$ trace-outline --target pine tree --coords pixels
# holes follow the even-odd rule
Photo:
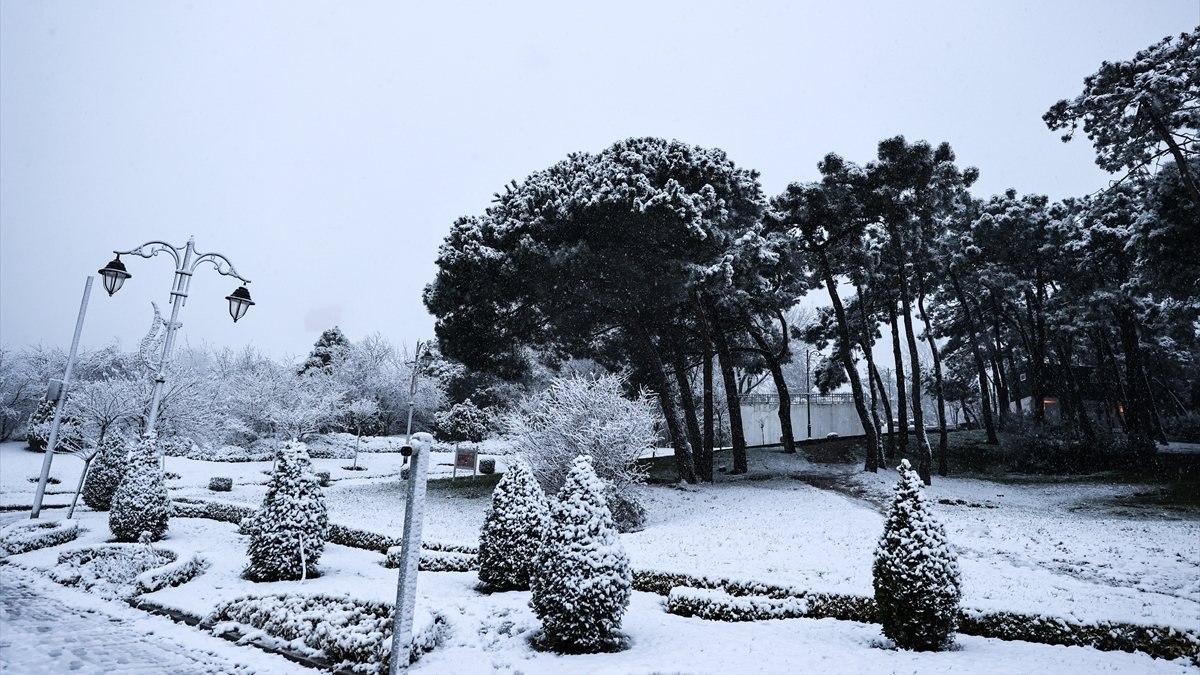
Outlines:
[[[351,345],[349,341],[337,326],[330,329],[325,330],[315,343],[310,354],[297,373],[302,375],[314,369],[329,369],[336,363],[342,360],[349,352]]]
[[[901,476],[883,534],[876,551],[873,571],[875,598],[884,634],[902,648],[923,651],[944,649],[952,642],[957,622],[958,606],[961,594],[957,559],[941,524],[936,520],[924,493],[920,477],[904,459],[898,469]]]
[[[543,623],[543,646],[566,652],[595,652],[615,648],[620,642],[619,628],[631,596],[632,576],[630,565],[605,502],[605,485],[595,474],[590,456],[583,455],[577,458],[562,488],[551,505],[549,523],[535,560],[535,569],[531,578],[531,607]]]
[[[282,447],[265,497],[253,520],[248,551],[250,562],[245,572],[247,578],[256,581],[296,580],[315,575],[317,563],[323,551],[328,525],[324,496],[312,469],[306,445],[298,441],[291,441]]]
[[[111,507],[115,493],[125,474],[128,450],[125,446],[125,441],[118,434],[110,434],[101,445],[88,473],[82,495],[85,504],[97,511],[108,511]]]
[[[491,589],[500,591],[528,589],[536,555],[546,526],[547,503],[540,487],[525,465],[519,461],[508,469],[495,489],[481,532],[479,547],[479,579]]]
[[[147,435],[129,452],[125,474],[112,499],[109,520],[109,526],[116,539],[123,542],[135,542],[140,540],[143,533],[148,533],[151,541],[160,540],[168,529],[171,506],[157,449],[155,436],[152,432]]]
[[[35,451],[44,451],[48,442],[56,406],[56,401],[42,400],[28,420],[26,441],[29,448]],[[80,422],[65,412],[60,419],[59,433],[56,445],[58,451],[66,451],[82,447],[83,443],[83,437]]]

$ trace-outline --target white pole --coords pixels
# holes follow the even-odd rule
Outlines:
[[[164,341],[162,353],[154,383],[152,400],[146,425],[145,433],[148,435],[154,432],[159,413],[166,375],[177,331],[182,325],[178,320],[179,313],[187,298],[192,274],[189,269],[194,249],[194,238],[189,238],[182,261],[176,271],[171,294],[171,301],[173,306]]]
[[[407,502],[405,511],[401,558],[393,620],[393,633],[389,675],[399,675],[408,671],[412,638],[412,629],[416,587],[421,545],[427,470],[429,463],[433,438],[429,433],[421,432],[411,436],[412,458],[406,490]]]
[[[57,402],[40,474],[31,511],[31,520],[39,517],[48,480],[54,451],[57,446],[60,426],[63,410],[66,400],[92,285],[93,277],[89,275],[86,279],[84,290],[62,384]]]

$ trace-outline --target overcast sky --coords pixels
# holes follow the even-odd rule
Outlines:
[[[256,345],[277,356],[306,353],[321,330],[337,323],[352,340],[377,330],[397,343],[431,338],[433,321],[419,299],[434,274],[436,249],[456,216],[481,212],[498,189],[577,150],[595,151],[628,136],[655,135],[725,149],[736,163],[759,170],[768,195],[792,181],[816,178],[816,162],[830,150],[865,163],[880,139],[896,134],[952,144],[961,163],[980,167],[979,196],[1014,188],[1057,198],[1094,191],[1108,184],[1086,140],[1064,145],[1039,119],[1052,102],[1079,93],[1082,80],[1104,60],[1123,59],[1163,37],[1200,25],[1200,0],[1102,2],[598,2],[583,10],[580,3],[206,2],[63,2],[0,1],[0,345],[68,345],[85,277],[112,259],[112,251],[160,238],[182,245],[193,234],[200,250],[224,252],[247,278],[257,306],[235,327],[222,299],[238,284],[205,266],[197,273],[183,318],[183,340],[220,346]],[[161,257],[126,259],[133,278],[111,299],[96,284],[84,333],[85,346],[117,340],[131,349],[149,325],[152,299],[165,309],[172,265]]]

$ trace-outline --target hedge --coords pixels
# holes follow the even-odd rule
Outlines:
[[[62,544],[76,539],[82,530],[76,521],[24,521],[12,524],[0,530],[0,551],[10,554],[17,554]]]

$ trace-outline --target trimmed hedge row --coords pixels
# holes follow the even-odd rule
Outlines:
[[[229,628],[243,625],[258,629],[273,637],[295,643],[299,642],[309,649],[319,652],[335,664],[334,669],[350,668],[356,672],[372,674],[387,672],[391,653],[392,604],[323,595],[276,595],[243,597],[219,604],[208,620],[214,624],[213,633],[220,633]],[[441,643],[446,637],[445,618],[434,612],[430,624],[414,632],[410,649],[410,660],[415,660]]]
[[[210,564],[208,560],[197,554],[189,558],[172,562],[164,566],[148,570],[138,575],[134,580],[134,587],[138,595],[154,592],[164,588],[178,586],[189,581],[205,570]]]
[[[173,515],[177,517],[190,517],[210,519],[242,525],[242,521],[256,512],[256,508],[222,502],[188,499],[175,500]],[[326,538],[327,542],[386,554],[388,550],[403,543],[399,538],[358,529],[330,522]],[[478,547],[426,541],[422,543],[423,550],[474,555],[478,553]],[[249,534],[245,530],[241,534]]]
[[[25,521],[12,524],[0,530],[0,550],[9,554],[17,554],[62,544],[76,539],[82,530],[76,521]]]
[[[477,555],[457,552],[448,552],[433,550],[422,550],[417,567],[420,571],[441,572],[466,572],[480,569]],[[402,546],[396,546],[388,549],[384,563],[385,568],[398,568],[402,550]]]
[[[726,621],[748,621],[795,617],[828,618],[877,624],[874,599],[865,596],[806,592],[797,588],[709,577],[640,570],[634,572],[635,589],[667,596],[667,611],[679,615]],[[963,609],[960,613],[958,632],[981,637],[1055,645],[1091,647],[1103,651],[1142,652],[1157,658],[1170,659],[1185,658],[1200,666],[1200,631],[1183,631],[1170,627],[1114,622],[1078,623],[1051,616]],[[805,611],[796,614],[798,600],[804,602]],[[661,589],[676,583],[664,593]]]
[[[808,603],[802,598],[771,598],[764,596],[733,596],[720,589],[694,588],[680,586],[672,589],[667,596],[667,612],[681,616],[733,622],[806,617],[809,611]]]

